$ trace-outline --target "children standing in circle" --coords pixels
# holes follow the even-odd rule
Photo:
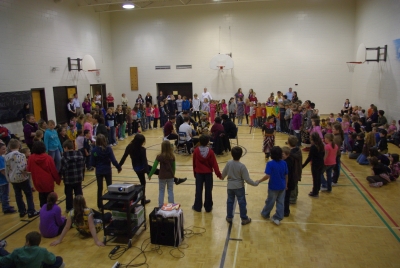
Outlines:
[[[282,150],[279,146],[274,146],[271,150],[271,155],[272,161],[269,161],[266,166],[265,173],[266,175],[260,180],[256,182],[260,183],[269,179],[268,190],[268,196],[265,202],[265,205],[261,213],[262,217],[269,220],[271,211],[276,202],[276,213],[273,215],[272,220],[276,225],[279,225],[284,216],[284,208],[285,190],[287,189],[288,177],[288,170],[286,162],[282,160]]]
[[[309,195],[311,197],[319,197],[319,193],[321,184],[321,177],[323,172],[324,164],[324,153],[325,155],[324,145],[318,133],[314,131],[310,137],[311,145],[308,157],[302,166],[303,169],[311,160],[311,170],[313,181],[313,188]],[[329,174],[328,181],[331,179]],[[333,169],[333,166],[329,168]],[[336,154],[333,155],[336,156]]]
[[[276,130],[275,127],[274,118],[273,116],[269,116],[266,123],[262,125],[262,132],[264,136],[263,147],[263,151],[265,154],[265,158],[268,159],[269,159],[271,150],[274,146],[275,142],[275,134]]]
[[[96,146],[92,149],[91,154],[91,166],[97,170],[95,172],[96,176],[98,189],[97,194],[97,204],[99,209],[103,209],[101,197],[103,193],[103,177],[106,181],[107,186],[112,185],[112,178],[111,163],[116,167],[119,173],[122,171],[121,167],[116,160],[113,152],[111,147],[107,146],[107,140],[105,136],[99,133],[96,138]]]
[[[45,132],[44,137],[44,142],[46,149],[47,153],[53,158],[57,169],[57,171],[59,171],[61,166],[61,154],[63,151],[58,135],[57,131],[55,129],[55,123],[53,120],[49,120],[48,123],[48,127]]]
[[[175,170],[176,170],[175,157],[173,151],[173,145],[168,141],[163,141],[161,145],[161,153],[157,155],[152,168],[148,176],[148,179],[151,180],[151,176],[156,172],[158,164],[160,164],[159,175],[158,173],[159,181],[159,193],[158,206],[162,207],[164,203],[164,198],[165,188],[167,185],[168,195],[168,203],[174,203],[174,195],[173,190]]]
[[[229,119],[231,119],[234,124],[235,120],[235,119],[237,108],[235,101],[235,100],[232,96],[229,101],[228,109],[229,113]]]

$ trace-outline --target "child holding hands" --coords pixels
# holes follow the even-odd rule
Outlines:
[[[156,172],[158,164],[160,164],[160,168],[158,173],[159,181],[159,196],[158,205],[161,209],[164,203],[164,198],[165,188],[167,185],[168,193],[168,203],[174,203],[174,192],[173,194],[174,177],[176,168],[175,161],[175,157],[173,152],[173,148],[168,140],[162,142],[161,147],[161,152],[156,158],[153,165],[152,169],[148,175],[148,179],[151,180],[151,176]]]
[[[254,182],[249,176],[248,170],[244,164],[240,163],[240,158],[242,157],[243,149],[237,146],[231,149],[231,153],[233,160],[228,161],[223,171],[221,181],[228,175],[228,179],[227,194],[228,195],[227,202],[227,214],[226,221],[231,224],[234,216],[234,202],[236,197],[238,201],[240,211],[241,223],[243,225],[249,224],[252,220],[247,215],[247,213],[244,182],[246,181],[249,184],[253,186],[258,186],[258,182]]]

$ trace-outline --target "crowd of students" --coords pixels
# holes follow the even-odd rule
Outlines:
[[[398,133],[395,121],[389,126],[382,110],[378,110],[373,104],[367,113],[360,107],[353,107],[347,99],[341,111],[336,117],[331,113],[328,118],[322,118],[312,101],[301,102],[291,89],[284,96],[280,91],[275,98],[273,93],[265,104],[258,101],[252,89],[245,101],[241,88],[227,103],[212,100],[211,94],[205,88],[200,100],[195,93],[193,100],[184,97],[164,96],[161,91],[154,106],[150,93],[144,99],[139,96],[133,109],[127,107],[128,101],[124,95],[121,104],[113,111],[114,101],[111,94],[107,97],[107,111],[101,108],[101,97],[94,97],[95,104],[88,113],[77,116],[71,114],[70,121],[56,125],[53,120],[36,122],[32,114],[25,114],[24,137],[28,148],[21,148],[21,143],[15,139],[8,140],[8,147],[0,142],[0,180],[2,207],[5,214],[17,213],[13,206],[9,206],[8,183],[12,183],[20,217],[34,217],[40,215],[40,232],[43,237],[59,237],[51,245],[60,244],[72,225],[82,234],[92,236],[97,246],[104,246],[95,233],[101,230],[102,221],[110,222],[112,214],[106,213],[104,218],[100,212],[87,207],[81,186],[86,172],[95,169],[97,184],[97,207],[102,210],[103,183],[112,184],[112,164],[120,173],[127,156],[131,157],[132,167],[143,186],[145,205],[151,201],[146,198],[146,176],[150,180],[154,174],[158,175],[159,181],[158,207],[163,205],[166,188],[169,203],[175,203],[173,187],[187,180],[178,178],[173,147],[169,140],[175,139],[177,135],[175,129],[181,131],[182,125],[187,124],[192,136],[199,135],[193,153],[193,170],[196,183],[193,210],[200,213],[203,207],[207,213],[213,210],[213,172],[221,180],[228,178],[226,221],[232,224],[234,199],[238,202],[242,225],[250,224],[251,219],[247,214],[244,182],[256,187],[263,181],[269,180],[267,197],[260,216],[277,224],[290,215],[290,205],[296,204],[298,195],[298,183],[302,177],[302,169],[310,163],[313,183],[309,196],[315,198],[322,192],[331,193],[339,178],[341,157],[346,154],[362,165],[371,164],[373,175],[366,177],[371,187],[379,187],[397,179],[400,171],[399,154],[388,154],[388,140],[394,142]],[[252,180],[245,165],[240,162],[243,152],[241,147],[230,148],[232,158],[221,173],[215,155],[216,148],[210,145],[210,139],[215,143],[221,133],[229,134],[228,129],[236,128],[234,121],[237,116],[239,126],[243,124],[245,116],[247,125],[261,129],[263,136],[262,150],[266,157],[265,176],[258,180]],[[139,132],[158,127],[158,118],[164,128],[164,140],[152,167],[148,164],[145,143],[147,138]],[[117,162],[112,149],[118,139],[122,141],[126,134],[136,134],[127,147],[121,160]],[[67,217],[62,216],[61,208],[56,204],[58,198],[54,191],[54,184],[60,184],[62,179],[64,183]],[[62,259],[40,249],[43,255],[43,265],[63,266]],[[289,134],[285,147],[275,146],[275,137],[277,131]],[[38,247],[40,242],[33,233],[28,235],[26,245]],[[8,253],[1,249],[0,264],[13,264]],[[34,189],[38,192],[41,210],[36,212],[32,193]],[[303,162],[302,152],[308,152],[307,159]],[[23,200],[22,193],[26,196],[27,207]],[[277,211],[271,216],[274,205]],[[14,254],[30,254],[34,251]]]

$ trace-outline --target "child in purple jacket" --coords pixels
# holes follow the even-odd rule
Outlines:
[[[39,227],[41,235],[46,238],[52,238],[60,235],[66,223],[66,218],[61,215],[61,208],[56,204],[58,199],[57,193],[53,192],[48,195],[47,200],[47,204],[43,205],[40,211],[40,223]]]
[[[300,133],[301,127],[302,119],[297,107],[297,105],[293,105],[292,109],[293,111],[293,117],[291,122],[293,131],[298,140],[298,146],[301,146],[301,131]]]

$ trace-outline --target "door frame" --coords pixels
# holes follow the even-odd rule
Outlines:
[[[47,122],[48,120],[48,116],[46,100],[46,94],[44,86],[43,88],[33,88],[32,87],[31,92],[35,91],[39,91],[40,93],[41,104],[42,108],[41,119],[42,119]],[[32,103],[32,109],[34,112],[33,101]]]
[[[107,107],[107,100],[106,102],[107,94],[107,88],[106,83],[100,83],[96,84],[90,84],[90,94],[92,99],[94,96],[94,92],[92,92],[92,87],[95,86],[101,86],[102,90],[101,91],[103,90],[104,87],[105,94],[102,93],[104,92],[100,92],[102,95],[102,107],[105,108]],[[115,99],[115,96],[114,97]]]

